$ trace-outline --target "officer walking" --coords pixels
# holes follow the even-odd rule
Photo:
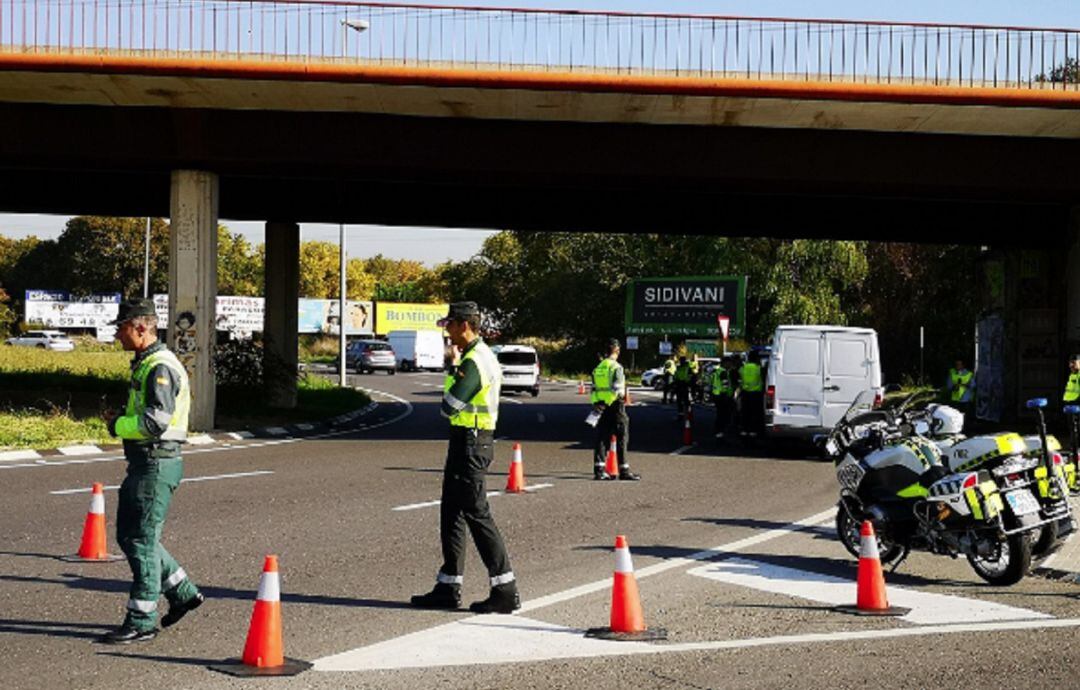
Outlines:
[[[677,407],[676,419],[688,410],[690,404],[689,399],[691,376],[691,368],[685,356],[681,356],[673,377]]]
[[[973,384],[973,373],[967,369],[964,361],[959,358],[955,362],[954,367],[949,370],[949,377],[947,383],[947,389],[950,394],[950,405],[956,408],[966,416],[970,415],[970,406],[972,398]]]
[[[730,357],[724,357],[721,363],[713,369],[711,377],[711,391],[716,410],[714,430],[716,439],[722,439],[724,435],[733,426],[734,406],[734,394],[736,386],[734,364]]]
[[[443,561],[432,592],[411,597],[411,604],[420,608],[456,610],[461,606],[460,590],[463,580],[467,525],[488,572],[491,586],[488,598],[471,604],[469,608],[476,613],[511,613],[521,605],[515,577],[500,533],[491,514],[485,488],[486,472],[493,459],[494,432],[497,420],[501,382],[501,368],[494,354],[479,336],[480,312],[475,302],[458,302],[450,305],[448,316],[437,323],[445,328],[455,349],[460,352],[460,363],[451,369],[445,383],[441,411],[450,421],[448,452],[444,470],[440,511],[440,534],[442,545]]]
[[[758,354],[752,351],[739,371],[739,388],[741,433],[756,435],[763,431],[764,421],[764,384]]]
[[[616,479],[605,473],[606,458],[612,435],[616,438],[616,454],[618,462],[618,479],[634,481],[640,480],[640,476],[631,472],[626,455],[629,436],[629,420],[625,406],[626,384],[625,374],[622,365],[617,362],[620,352],[620,345],[618,339],[609,339],[606,350],[607,354],[592,372],[592,389],[591,402],[595,410],[601,414],[596,426],[597,432],[594,448],[594,480]]]
[[[1069,374],[1064,394],[1063,395],[1063,401],[1066,405],[1071,404],[1077,404],[1080,399],[1080,354],[1074,354],[1069,363]]]
[[[153,639],[157,635],[156,622],[159,597],[163,592],[170,605],[161,622],[164,627],[170,626],[203,603],[204,598],[183,569],[159,542],[173,493],[180,483],[183,471],[180,448],[187,436],[190,390],[187,373],[177,358],[157,337],[157,318],[153,302],[147,299],[131,299],[119,304],[116,335],[126,351],[134,352],[128,400],[122,416],[108,410],[104,415],[111,435],[121,438],[128,471],[119,491],[117,519],[117,539],[134,575],[125,620],[120,627],[104,635],[99,641],[110,644],[126,644]]]

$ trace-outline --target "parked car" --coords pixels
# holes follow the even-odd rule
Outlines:
[[[353,340],[346,347],[346,366],[353,368],[360,374],[382,370],[391,375],[396,374],[397,364],[394,352],[390,344],[386,342],[377,340]]]
[[[502,390],[508,390],[529,391],[533,397],[538,396],[540,391],[540,366],[537,352],[534,348],[522,345],[498,345],[491,348],[501,365],[502,373]]]
[[[643,372],[641,378],[642,385],[646,387],[651,387],[657,390],[662,390],[664,385],[663,367],[656,367],[658,368],[649,369]]]
[[[425,369],[440,370],[444,368],[445,364],[444,360],[445,346],[441,332],[434,330],[396,330],[390,332],[387,337],[390,345],[394,351],[399,369],[403,371],[413,371]]]
[[[75,347],[74,342],[64,333],[54,330],[36,330],[27,332],[21,336],[10,338],[5,341],[7,345],[31,347],[56,351],[72,351]]]

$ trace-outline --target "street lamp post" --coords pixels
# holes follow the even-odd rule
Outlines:
[[[148,299],[149,287],[150,261],[151,222],[151,218],[147,217],[146,221],[145,240],[144,273],[143,297]]]
[[[348,33],[350,29],[359,33],[366,31],[370,26],[369,22],[365,20],[344,18],[341,22],[343,29],[342,58],[348,57],[347,45]]]

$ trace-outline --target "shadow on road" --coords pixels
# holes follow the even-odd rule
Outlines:
[[[172,657],[166,656],[103,651],[96,654],[99,656],[107,656],[125,659],[159,662],[191,666],[207,666],[213,664],[218,664],[223,662],[222,658],[208,659],[189,657]]]
[[[82,639],[96,639],[116,625],[106,624],[96,624],[10,619],[0,619],[0,634],[7,633],[26,635],[36,635]]]

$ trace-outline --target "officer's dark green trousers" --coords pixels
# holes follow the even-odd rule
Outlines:
[[[185,602],[196,594],[197,590],[184,571],[160,543],[161,532],[172,497],[181,480],[183,471],[182,460],[178,458],[144,459],[129,462],[126,477],[120,487],[117,518],[117,540],[129,563],[133,576],[125,623],[141,630],[152,629],[156,625],[158,599],[163,591],[171,604]]]

